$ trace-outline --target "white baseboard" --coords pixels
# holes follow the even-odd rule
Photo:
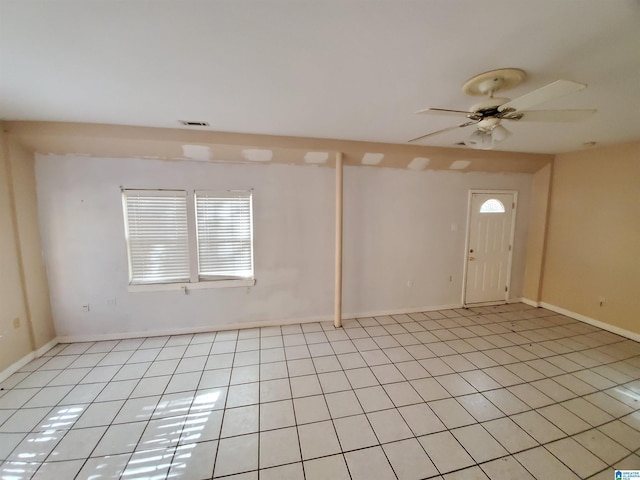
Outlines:
[[[61,343],[57,337],[56,337],[35,351],[35,358],[38,358],[42,356],[47,352],[54,347],[59,343]]]
[[[349,313],[343,314],[343,319],[363,318],[380,316],[384,316],[406,314],[430,311],[445,310],[463,308],[462,304],[450,304],[446,305],[421,307],[414,307],[399,309],[353,313]]]
[[[94,334],[66,335],[57,337],[58,343],[69,343],[114,340],[118,340],[134,338],[164,336],[203,333],[218,331],[276,326],[322,322],[333,322],[333,316],[328,315],[317,317],[268,320],[257,322],[239,322],[223,325],[216,325],[197,327],[176,328],[148,331],[127,332]],[[363,318],[368,317],[394,315],[458,308],[463,308],[460,304],[411,308],[343,314],[343,319]]]
[[[610,332],[627,338],[635,341],[640,342],[640,334],[635,332],[630,331],[586,316],[545,302],[540,302],[539,306],[555,312],[586,323]]]
[[[530,306],[535,307],[537,308],[541,306],[540,302],[528,299],[528,298],[523,297],[519,300],[523,303]]]
[[[221,325],[214,325],[198,327],[171,328],[167,329],[148,331],[95,334],[68,335],[58,337],[59,343],[69,343],[99,341],[129,339],[133,338],[165,336],[204,333],[240,329],[245,329],[274,326],[332,321],[334,317],[317,317],[302,319],[270,320],[255,322],[243,322]]]
[[[0,382],[3,381],[26,365],[27,364],[34,359],[40,357],[52,348],[59,343],[56,337],[49,342],[41,347],[37,350],[31,352],[20,359],[2,371],[0,373]]]

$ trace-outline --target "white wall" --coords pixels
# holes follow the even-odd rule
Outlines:
[[[510,298],[521,297],[530,204],[532,174],[500,174],[435,171],[414,172],[405,170],[361,167],[347,169],[345,174],[344,235],[345,240],[344,255],[344,310],[348,313],[374,312],[383,310],[422,309],[429,307],[461,304],[468,200],[469,189],[510,189],[519,191]]]
[[[221,164],[132,159],[107,159],[66,156],[38,156],[36,160],[41,229],[57,332],[61,337],[128,332],[153,332],[272,320],[301,320],[331,316],[333,309],[334,169],[306,166]],[[350,314],[460,304],[468,189],[473,188],[517,189],[520,193],[511,296],[518,297],[521,291],[528,217],[531,175],[442,172],[420,172],[374,168],[349,167],[345,169],[344,311]],[[127,289],[128,274],[120,192],[120,188],[254,189],[255,287],[193,290],[187,296],[177,291],[129,293]],[[90,304],[90,312],[83,312],[83,304]]]

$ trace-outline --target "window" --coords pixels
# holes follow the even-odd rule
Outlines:
[[[240,191],[216,192],[189,192],[181,190],[123,190],[123,200],[125,229],[128,251],[130,285],[143,285],[209,282],[216,280],[244,280],[253,279],[252,209],[252,192]],[[194,210],[189,208],[188,203],[195,206]],[[217,282],[219,286],[225,286],[224,282]]]
[[[200,279],[249,278],[253,276],[252,241],[252,209],[250,192],[196,192],[195,198],[196,206],[196,218],[198,249],[198,266]]]
[[[483,203],[480,209],[480,213],[505,213],[505,208],[503,204],[499,200],[495,199],[489,199]]]
[[[123,192],[126,231],[129,258],[130,284],[166,283],[190,281],[186,191],[162,191],[128,190]]]

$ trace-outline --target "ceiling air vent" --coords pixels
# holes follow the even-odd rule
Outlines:
[[[192,126],[203,127],[207,127],[209,126],[209,122],[199,121],[190,121],[180,120],[179,122],[184,126]]]

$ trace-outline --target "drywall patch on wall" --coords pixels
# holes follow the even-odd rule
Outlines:
[[[430,160],[429,158],[421,157],[415,157],[407,166],[407,168],[413,170],[424,170],[428,164],[429,164]]]
[[[322,164],[326,163],[329,157],[329,152],[307,152],[304,156],[305,163],[312,164]]]
[[[453,162],[452,162],[449,167],[450,170],[461,170],[467,168],[471,163],[471,161],[467,160],[457,160]]]
[[[183,145],[182,148],[183,152],[183,156],[188,159],[199,161],[212,161],[213,157],[211,150],[209,146],[199,145]]]
[[[362,165],[368,165],[372,166],[377,165],[382,161],[384,157],[384,153],[365,153],[361,161]]]
[[[242,149],[242,155],[244,159],[249,161],[256,162],[268,162],[272,160],[273,156],[273,151],[265,149]]]

